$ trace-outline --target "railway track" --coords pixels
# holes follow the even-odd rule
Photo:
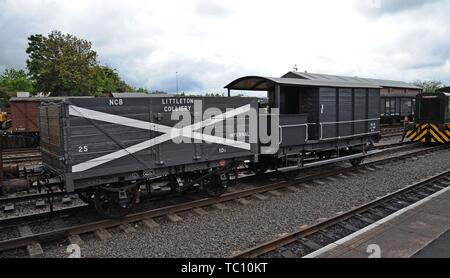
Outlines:
[[[396,133],[389,133],[383,134],[381,138],[383,139],[395,137],[401,137],[403,134],[403,132],[398,132]]]
[[[4,165],[18,164],[22,165],[22,166],[27,164],[29,165],[33,165],[41,162],[42,158],[41,153],[39,148],[21,148],[19,149],[3,149],[2,152],[2,160]]]
[[[436,175],[376,200],[336,216],[314,225],[306,227],[287,235],[269,241],[234,255],[233,258],[286,258],[315,257],[332,248],[332,244],[363,229],[368,226],[428,197],[440,191],[450,187],[450,170],[444,172]]]
[[[30,152],[28,153],[3,155],[3,164],[34,164],[38,163],[42,161],[42,157],[40,153],[36,152]]]
[[[375,147],[376,149],[380,150],[391,149],[396,150],[401,147],[403,148],[407,148],[415,146],[419,146],[420,145],[413,142],[395,142],[397,143],[380,144]]]
[[[0,198],[0,206],[1,204],[12,203],[21,202],[39,199],[43,199],[48,198],[48,194],[46,193],[41,193],[38,192],[34,193],[21,195],[17,195],[13,194],[12,196],[4,197]],[[53,197],[65,196],[69,194],[62,192],[55,192],[54,194],[53,192]]]
[[[40,148],[17,148],[15,149],[3,149],[2,151],[3,155],[14,154],[24,154],[31,153],[40,152]]]
[[[48,197],[47,193],[41,193],[36,191],[35,193],[24,192],[25,194],[18,195],[14,194],[0,198],[0,206],[3,205],[8,204],[8,205],[35,200],[40,200],[45,199]],[[383,154],[405,150],[419,146],[419,144],[411,143],[399,143],[385,144],[376,146],[376,149],[384,150]],[[243,177],[239,179],[243,182],[254,177],[254,174],[247,174]],[[54,197],[59,197],[69,195],[63,192],[56,191],[54,194]],[[76,194],[69,196],[73,198],[77,198]],[[376,154],[372,156],[378,156]],[[243,171],[247,171],[246,169]]]
[[[389,138],[393,137],[402,136],[404,130],[403,126],[399,127],[395,127],[383,128],[381,130],[381,137],[384,138]]]
[[[403,131],[404,127],[402,126],[398,126],[394,127],[382,127],[381,129],[381,133],[391,133]]]
[[[399,156],[375,160],[356,167],[349,167],[320,172],[299,178],[285,181],[280,181],[265,185],[228,193],[216,198],[203,198],[195,200],[134,213],[119,219],[98,219],[77,225],[69,225],[38,233],[27,233],[23,235],[12,238],[6,238],[0,241],[0,251],[4,251],[22,248],[65,239],[71,237],[89,233],[93,233],[111,228],[120,227],[128,227],[139,222],[144,223],[151,223],[154,218],[171,215],[187,211],[196,210],[209,206],[215,206],[222,210],[226,206],[222,203],[233,201],[244,202],[245,198],[266,193],[271,193],[276,194],[280,190],[285,190],[294,191],[296,186],[308,183],[319,182],[325,178],[338,177],[347,174],[355,174],[354,171],[364,173],[367,171],[377,171],[377,167],[400,160],[433,152],[438,150],[442,150],[446,146],[440,146],[436,147],[426,148],[414,152],[403,154]],[[43,214],[38,214],[0,220],[0,227],[16,228],[31,225],[30,221],[39,221],[40,225],[51,226],[47,221],[52,221],[56,218],[48,218],[51,216],[48,212]],[[89,214],[95,214],[94,210],[87,206],[82,206],[77,208],[64,209],[55,213],[60,216],[64,215],[70,217],[74,212],[78,213],[82,210],[83,219],[90,219]]]

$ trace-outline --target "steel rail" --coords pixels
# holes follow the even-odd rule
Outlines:
[[[408,148],[417,146],[421,145],[418,143],[407,142],[403,143],[395,143],[391,144],[379,145],[374,148],[386,151],[378,153],[371,155],[371,157],[375,157],[382,154],[386,154],[395,151],[399,151],[404,148]],[[17,196],[0,198],[0,204],[10,203],[14,203],[32,200],[37,199],[47,198],[49,194],[45,193],[38,193],[34,194],[29,194]],[[55,192],[53,196],[55,197],[67,195],[72,195],[62,192]],[[251,174],[246,176],[239,179],[247,179],[255,176]]]
[[[317,233],[321,230],[349,219],[356,215],[367,211],[397,197],[420,187],[422,187],[441,179],[450,176],[450,170],[448,170],[432,177],[401,189],[397,191],[348,211],[318,223],[299,230],[289,234],[258,245],[232,256],[232,258],[251,258],[260,256],[276,250],[284,246],[297,242],[299,238],[303,238]]]
[[[388,163],[397,160],[431,152],[444,148],[444,146],[438,146],[411,153],[403,154],[397,157],[384,158],[366,163],[359,166],[355,166],[342,169],[332,170],[326,173],[321,173],[313,174],[293,180],[279,182],[249,189],[225,194],[219,197],[211,198],[206,198],[184,203],[168,206],[128,215],[120,219],[106,219],[90,223],[64,228],[23,237],[6,240],[0,242],[0,251],[4,251],[21,248],[36,242],[43,243],[57,240],[68,237],[70,235],[76,235],[88,233],[101,229],[113,228],[128,223],[133,223],[141,221],[145,219],[160,217],[169,214],[178,213],[198,208],[243,198],[276,190],[329,177],[338,175],[372,166],[372,165]]]

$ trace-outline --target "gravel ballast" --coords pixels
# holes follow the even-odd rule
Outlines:
[[[85,242],[81,247],[82,257],[218,257],[231,256],[233,252],[251,247],[259,243],[272,239],[278,235],[295,231],[302,225],[316,223],[319,218],[328,218],[339,212],[345,211],[368,202],[416,182],[437,173],[450,169],[450,151],[446,150],[440,152],[429,154],[417,160],[407,160],[383,166],[383,169],[344,179],[339,179],[335,182],[326,181],[325,184],[312,187],[302,187],[297,193],[284,191],[281,197],[264,194],[269,197],[265,202],[250,198],[251,204],[243,206],[235,202],[225,203],[231,210],[223,211],[208,208],[203,208],[209,213],[201,217],[189,212],[179,214],[184,220],[174,224],[165,218],[155,219],[162,227],[150,230],[139,224],[134,227],[138,230],[130,235],[116,229],[109,231],[114,235],[110,240],[100,241],[90,235],[82,236]],[[45,246],[45,257],[67,257],[66,249],[68,244],[61,243]]]

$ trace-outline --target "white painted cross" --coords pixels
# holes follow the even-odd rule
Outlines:
[[[162,135],[132,146],[73,166],[71,172],[82,172],[125,156],[136,153],[154,146],[179,137],[184,137],[229,146],[246,150],[250,150],[252,146],[248,143],[210,135],[203,134],[195,131],[205,127],[210,126],[223,121],[226,119],[248,112],[251,108],[250,104],[234,109],[200,122],[181,128],[176,128],[143,121],[110,114],[70,105],[69,108],[69,114],[73,116],[111,123],[147,130],[163,133]]]

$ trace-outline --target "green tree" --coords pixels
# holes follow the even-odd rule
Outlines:
[[[18,92],[34,92],[34,86],[33,82],[29,77],[24,70],[6,69],[0,76],[0,86],[2,90],[7,92],[11,94],[14,94]]]
[[[224,96],[218,93],[206,93],[205,96],[208,97],[217,97]]]
[[[130,92],[135,90],[120,78],[117,70],[99,64],[97,60],[97,54],[92,48],[92,43],[88,41],[69,34],[63,34],[58,31],[53,31],[46,37],[42,35],[38,34],[30,36],[27,51],[29,57],[27,61],[27,66],[31,75],[36,82],[35,86],[36,90],[44,92],[51,92],[53,96],[67,95],[71,96],[88,95],[93,95],[97,96],[111,92]]]
[[[120,92],[135,92],[135,90],[132,86],[128,85],[125,81],[121,80],[120,79],[118,83],[117,90],[115,91]]]
[[[429,80],[423,81],[418,80],[414,82],[414,85],[422,88],[424,93],[435,93],[436,91],[437,90],[444,87],[443,83],[440,81]]]
[[[11,97],[10,93],[3,87],[0,86],[0,100],[2,100],[3,99],[5,103],[7,103]]]
[[[88,41],[69,34],[63,34],[58,31],[53,31],[46,37],[39,34],[33,35],[28,38],[28,47],[26,51],[29,56],[27,62],[27,67],[32,77],[36,82],[35,87],[37,91],[50,92],[54,95],[82,95],[89,94],[88,90],[89,78],[91,78],[93,73],[93,69],[97,64],[97,53],[92,49],[92,44]]]
[[[89,90],[92,94],[97,96],[101,95],[105,93],[118,92],[133,92],[135,88],[133,88],[120,78],[117,70],[109,68],[108,66],[98,65],[93,67],[89,81]]]
[[[158,90],[154,90],[150,92],[153,94],[169,94],[167,92]],[[185,95],[183,91],[182,95],[183,93],[183,97]]]
[[[137,93],[147,93],[148,94],[149,93],[148,89],[144,88],[139,88],[135,90]]]
[[[7,107],[9,106],[9,101],[13,94],[11,93],[5,88],[1,86],[0,87],[0,108]]]

